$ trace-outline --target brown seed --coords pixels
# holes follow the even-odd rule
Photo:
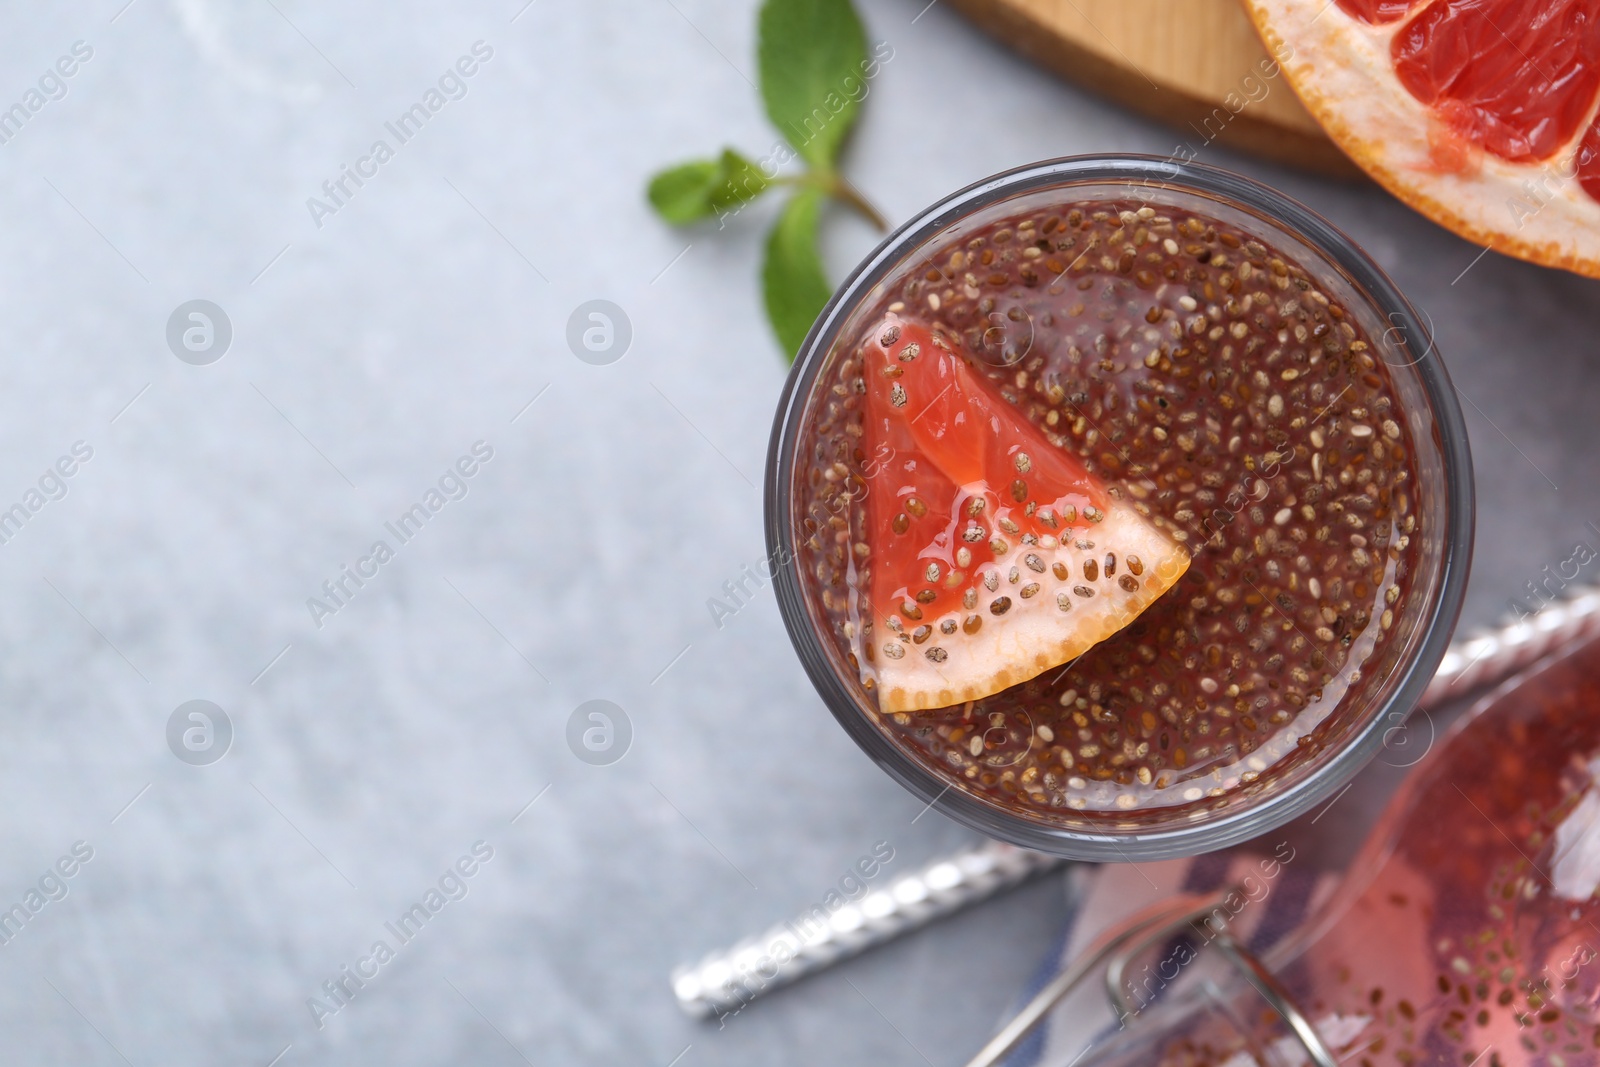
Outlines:
[[[910,521],[908,516],[903,512],[896,515],[891,524],[893,531],[897,534],[905,534],[909,528]]]
[[[880,337],[880,344],[886,348],[893,345],[899,338],[901,334],[901,328],[897,325],[892,325],[886,329]]]
[[[978,597],[976,589],[968,589],[963,593],[962,604],[964,608],[970,611],[976,608],[978,601]],[[891,618],[891,622],[896,621]]]
[[[922,517],[926,515],[928,510],[925,503],[915,496],[911,496],[905,501],[906,510],[916,517]]]
[[[1070,575],[1070,570],[1065,563],[1061,561],[1056,561],[1051,568],[1058,580],[1067,580]]]
[[[897,660],[904,657],[905,651],[904,646],[896,642],[887,642],[884,646],[883,651],[888,658]]]
[[[1002,555],[1008,551],[1010,546],[1004,539],[996,537],[990,540],[990,547],[995,555]]]
[[[928,659],[935,663],[942,663],[948,658],[948,654],[946,650],[940,647],[935,646],[926,650],[925,654]]]
[[[1095,523],[1101,522],[1105,518],[1103,511],[1091,505],[1084,508],[1084,516],[1087,521]]]
[[[1082,565],[1083,575],[1086,580],[1092,582],[1098,580],[1099,574],[1099,567],[1098,562],[1091,558],[1084,561]]]
[[[902,361],[910,361],[915,359],[920,353],[920,346],[915,341],[906,345],[900,352],[898,358]]]
[[[1124,591],[1133,592],[1139,588],[1139,584],[1136,578],[1128,574],[1124,574],[1118,580],[1118,584]]]
[[[990,608],[991,613],[997,616],[1002,615],[1012,607],[1012,602],[1010,598],[1006,596],[1002,596],[997,598],[991,603]]]
[[[883,368],[883,374],[892,379],[902,377],[905,371],[897,365],[888,365]]]
[[[917,620],[922,618],[922,613],[919,607],[910,600],[903,602],[900,610],[903,615],[912,620]]]
[[[1041,558],[1035,554],[1030,553],[1025,556],[1024,562],[1029,569],[1042,574],[1046,569],[1045,565]]]
[[[1027,453],[1023,452],[1017,452],[1014,462],[1016,469],[1019,473],[1024,474],[1028,473],[1031,469],[1031,459]]]
[[[941,632],[947,635],[954,634],[958,627],[957,621],[953,618],[947,618],[940,623],[940,628]]]
[[[974,496],[968,503],[966,509],[967,515],[972,518],[977,518],[985,510],[986,504],[986,498],[981,496]]]
[[[919,626],[912,632],[911,637],[914,643],[919,644],[925,643],[931,635],[932,630],[929,625],[925,624]]]
[[[1067,593],[1058,593],[1056,600],[1058,609],[1063,612],[1070,611],[1072,605],[1070,598]]]
[[[1142,562],[1138,556],[1134,555],[1128,555],[1125,561],[1130,572],[1134,575],[1142,575],[1144,569]]]
[[[963,629],[966,634],[974,634],[978,632],[982,624],[981,616],[976,614],[972,614],[967,616],[963,623]]]
[[[924,604],[930,603],[937,598],[937,592],[931,588],[926,588],[916,593],[916,599],[919,603]]]
[[[1104,567],[1104,572],[1107,577],[1111,577],[1115,574],[1116,566],[1116,558],[1114,553],[1108,553],[1105,558]]]
[[[1037,594],[1040,588],[1039,583],[1030,583],[1022,587],[1019,594],[1024,600],[1032,597]]]
[[[1058,528],[1058,521],[1053,509],[1047,508],[1039,510],[1037,514],[1041,523],[1052,529]]]
[[[896,382],[892,387],[890,397],[891,404],[895,407],[904,407],[907,402],[907,394],[904,388],[900,383]]]
[[[1015,536],[1021,533],[1021,528],[1014,522],[1007,518],[1001,518],[998,524],[1005,533]]]
[[[964,540],[970,543],[976,543],[983,540],[986,536],[986,532],[981,526],[973,525],[963,531],[963,536]]]
[[[1064,507],[1061,514],[1061,521],[1066,524],[1070,525],[1077,520],[1077,511],[1075,506],[1069,504]]]
[[[1022,479],[1018,479],[1013,481],[1010,488],[1011,495],[1014,500],[1019,503],[1025,501],[1028,495],[1028,487],[1026,482]]]
[[[1073,588],[1073,592],[1080,597],[1091,598],[1095,595],[1094,589],[1083,585],[1078,585]]]

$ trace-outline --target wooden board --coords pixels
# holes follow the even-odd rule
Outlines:
[[[1187,146],[1203,162],[1207,145],[1215,142],[1304,168],[1351,178],[1360,171],[1329,141],[1280,73],[1267,78],[1261,71],[1275,69],[1239,0],[949,0],[974,23],[1034,61],[1070,79],[1174,127],[1178,135],[1175,146]]]

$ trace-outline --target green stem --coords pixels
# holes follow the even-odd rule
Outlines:
[[[771,185],[816,188],[852,208],[881,232],[887,231],[889,227],[883,216],[849,183],[836,173],[808,171],[804,174],[795,176],[781,176],[771,180]]]
[[[886,232],[889,227],[887,222],[879,212],[851,185],[841,177],[833,176],[831,186],[826,187],[831,195],[853,208],[870,222],[881,232]]]

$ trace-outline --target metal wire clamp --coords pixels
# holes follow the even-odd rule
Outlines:
[[[966,1066],[991,1067],[1001,1062],[1061,1000],[1069,995],[1103,966],[1107,997],[1118,1020],[1129,1018],[1139,1011],[1124,991],[1124,976],[1130,963],[1149,949],[1188,928],[1204,935],[1204,945],[1214,947],[1279,1016],[1304,1049],[1312,1067],[1338,1067],[1335,1055],[1280,981],[1260,960],[1227,931],[1225,922],[1215,928],[1202,928],[1202,923],[1218,920],[1217,909],[1230,894],[1240,891],[1235,885],[1207,895],[1182,895],[1149,907],[1102,936],[1022,1008]]]

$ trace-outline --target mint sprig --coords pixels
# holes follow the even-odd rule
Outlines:
[[[791,362],[833,289],[822,270],[817,231],[825,202],[834,200],[853,208],[881,230],[888,228],[882,217],[838,172],[838,159],[879,63],[869,59],[866,35],[850,0],[765,0],[758,17],[759,86],[766,113],[806,167],[801,173],[780,173],[773,163],[758,164],[727,147],[718,158],[688,161],[658,172],[649,182],[646,196],[659,215],[670,224],[685,225],[715,217],[720,222],[772,187],[795,189],[768,236],[761,275],[766,312],[780,343]]]

